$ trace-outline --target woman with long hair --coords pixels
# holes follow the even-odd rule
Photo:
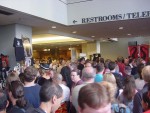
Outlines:
[[[129,107],[130,107],[131,111],[133,108],[133,99],[135,95],[137,92],[135,82],[135,80],[133,76],[127,76],[124,81],[124,86],[123,91],[118,98],[119,102],[120,102],[124,104]]]

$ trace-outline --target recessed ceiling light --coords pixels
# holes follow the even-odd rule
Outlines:
[[[76,31],[71,32],[74,33],[74,34],[78,32]]]
[[[53,29],[57,28],[55,27],[57,26],[52,26]]]
[[[120,30],[124,29],[124,27],[119,27],[119,31]]]
[[[127,34],[129,36],[132,34]]]
[[[96,36],[91,36],[93,38]]]

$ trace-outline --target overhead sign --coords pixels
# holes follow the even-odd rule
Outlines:
[[[86,18],[82,18],[81,22],[82,24],[95,23],[102,22],[113,21],[124,20],[133,19],[148,18],[150,17],[150,11],[145,11],[141,12],[136,12],[130,13],[118,14],[103,16],[92,17]],[[75,19],[73,22],[74,24],[78,22],[76,20]]]

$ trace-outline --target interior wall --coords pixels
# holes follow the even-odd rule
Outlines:
[[[116,60],[117,57],[119,56],[123,56],[124,58],[128,57],[128,42],[131,41],[138,41],[136,42],[140,45],[141,44],[149,44],[150,40],[150,36],[148,37],[143,37],[127,38],[120,38],[119,37],[118,42],[112,42],[106,43],[108,42],[102,43],[100,43],[101,49],[101,54],[103,58],[107,59]]]
[[[15,67],[16,65],[15,50],[13,46],[14,38],[15,37],[21,39],[22,35],[28,37],[30,40],[32,37],[32,28],[27,26],[16,24],[11,24],[13,25],[8,25],[0,27],[0,53],[5,54],[3,55],[8,55],[9,57],[9,64],[12,69],[13,69],[14,65]]]
[[[90,43],[88,43],[82,44],[82,53],[86,53],[88,59],[89,57],[90,59],[90,55],[94,55],[92,54],[96,53],[96,43],[94,42]]]
[[[29,38],[31,43],[32,43],[32,27],[19,24],[14,25],[16,26],[16,38],[21,38],[23,36]]]
[[[78,21],[74,24],[83,24],[82,21],[83,18],[99,17],[102,16],[115,15],[120,14],[124,15],[122,19],[123,20],[129,19],[128,18],[128,13],[134,13],[139,12],[148,11],[150,10],[149,3],[150,5],[150,0],[131,0],[112,0],[114,1],[106,0],[89,0],[82,2],[80,1],[82,0],[71,0],[70,2],[73,4],[68,4],[68,24],[70,25],[74,25],[73,21],[75,20]],[[136,20],[138,18],[137,16]],[[92,20],[93,19],[89,20],[92,21]],[[93,23],[95,22],[90,22]],[[95,23],[97,23],[96,21]]]
[[[32,15],[42,18],[52,21],[57,22],[63,24],[67,24],[67,9],[66,0],[62,0],[64,1],[62,2],[59,0],[37,0],[39,1],[35,0],[0,0],[0,6],[8,7],[8,8],[16,10],[22,12]],[[64,2],[66,3],[63,3]]]
[[[0,27],[0,53],[5,54],[3,55],[8,55],[9,57],[9,63],[10,67],[12,67],[16,65],[16,61],[14,60],[15,58],[15,54],[13,46],[13,43],[15,35],[15,25],[8,25],[6,26]]]

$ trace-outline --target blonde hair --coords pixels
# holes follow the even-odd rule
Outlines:
[[[9,72],[7,79],[6,78],[6,83],[9,84],[13,81],[20,80],[18,74],[15,72],[11,72],[10,74]]]
[[[20,81],[20,79],[17,73],[16,72],[12,72],[10,73],[9,73],[6,79],[6,90],[8,90],[8,88],[12,81]]]
[[[113,102],[115,101],[115,95],[117,90],[117,86],[116,85],[106,81],[101,81],[103,82],[98,83],[105,87],[108,92],[109,95],[112,103]]]
[[[150,66],[145,66],[142,70],[142,77],[144,80],[146,82],[150,83]]]
[[[116,80],[115,76],[111,73],[107,73],[103,75],[103,81],[106,81],[111,83],[115,85],[116,85]]]

